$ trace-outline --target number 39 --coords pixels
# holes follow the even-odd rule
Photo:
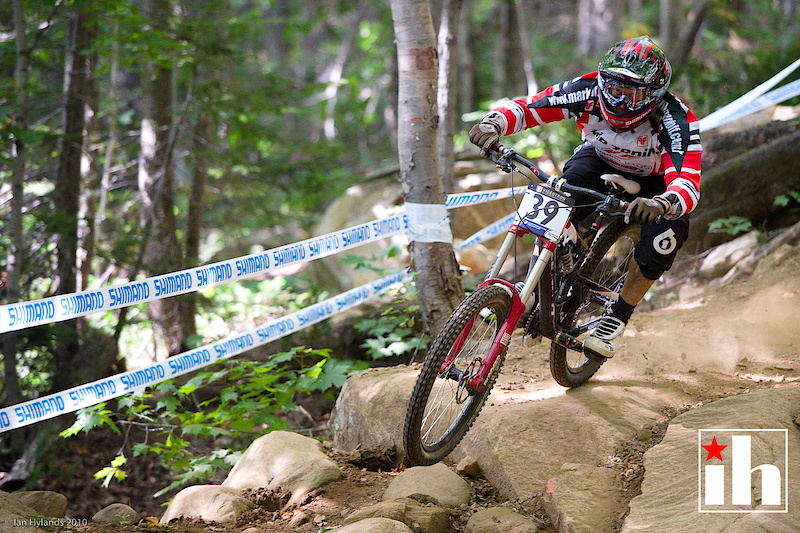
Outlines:
[[[538,194],[534,196],[534,202],[529,213],[526,214],[526,218],[529,218],[535,221],[539,216],[541,212],[544,216],[544,220],[541,221],[541,224],[546,226],[553,220],[558,213],[559,207],[558,201],[550,200],[545,201],[547,198],[542,195]]]

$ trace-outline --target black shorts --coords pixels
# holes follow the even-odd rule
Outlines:
[[[689,230],[689,216],[685,215],[675,220],[662,219],[658,224],[642,225],[641,238],[635,249],[634,258],[646,278],[656,280],[666,271],[670,269],[679,250],[687,238]],[[662,175],[644,176],[636,176],[617,170],[599,156],[591,145],[585,144],[576,150],[574,154],[564,166],[563,177],[570,184],[604,192],[608,190],[607,186],[600,176],[604,174],[620,174],[641,184],[642,190],[635,195],[622,195],[628,200],[638,197],[650,198],[665,191],[666,185]],[[579,223],[593,213],[595,208],[591,203],[596,202],[593,198],[575,195],[577,206],[572,216],[573,223]]]

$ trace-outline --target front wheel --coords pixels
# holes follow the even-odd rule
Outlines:
[[[613,301],[607,294],[619,293],[626,277],[635,246],[640,238],[641,226],[637,224],[627,225],[619,217],[602,230],[595,239],[577,273],[578,285],[581,277],[589,279],[606,289],[609,293],[603,291],[573,288],[558,318],[561,329],[566,332],[573,332],[582,339],[589,332]],[[551,373],[556,382],[565,387],[576,387],[582,385],[596,373],[602,363],[587,357],[584,353],[571,350],[552,342],[550,356]]]
[[[512,297],[504,287],[497,285],[488,285],[479,288],[465,299],[455,311],[435,341],[427,356],[417,381],[407,409],[404,431],[404,445],[408,459],[414,465],[430,465],[442,460],[456,447],[476,418],[488,395],[498,374],[505,355],[505,350],[497,359],[486,380],[482,390],[476,391],[469,386],[469,381],[478,371],[485,360],[511,309]],[[452,360],[446,368],[442,368],[445,362]]]

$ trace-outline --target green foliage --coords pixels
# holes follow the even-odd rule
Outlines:
[[[286,352],[271,355],[263,362],[233,360],[220,363],[207,371],[199,372],[183,383],[171,380],[160,383],[150,391],[132,394],[118,400],[116,413],[106,409],[105,403],[79,411],[76,422],[61,435],[67,437],[105,425],[119,433],[119,427],[146,427],[147,440],[132,444],[133,456],[152,455],[174,474],[173,482],[155,496],[186,484],[201,481],[231,467],[254,436],[289,427],[285,415],[299,408],[295,402],[298,394],[321,393],[333,401],[336,392],[353,372],[367,368],[364,363],[332,359],[328,350],[312,350],[299,347]],[[123,468],[125,461],[118,456],[110,465],[94,475],[98,479],[123,481],[125,475]]]
[[[709,229],[723,229],[731,235],[737,235],[741,233],[747,232],[753,229],[753,225],[751,221],[744,217],[734,215],[729,217],[717,219],[709,224]]]
[[[796,204],[800,204],[800,192],[793,190],[789,190],[785,193],[777,196],[774,201],[774,205],[782,207],[788,207],[793,202]],[[794,207],[796,210],[797,206],[795,205]]]
[[[429,336],[416,332],[415,328],[419,314],[419,305],[412,305],[402,309],[392,307],[383,311],[379,317],[360,319],[354,326],[357,331],[370,335],[362,345],[373,360],[402,355],[427,349],[430,340]]]

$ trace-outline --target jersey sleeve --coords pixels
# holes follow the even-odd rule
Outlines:
[[[533,127],[570,118],[577,119],[587,107],[591,109],[593,105],[587,106],[587,102],[596,99],[596,72],[581,77],[549,87],[532,96],[508,101],[493,109],[486,117],[492,117],[492,121],[500,125],[501,129],[500,135],[508,135],[520,132]]]
[[[672,95],[668,95],[658,134],[661,147],[661,155],[666,186],[666,191],[660,195],[670,203],[670,208],[665,217],[671,219],[678,218],[694,210],[700,199],[700,186],[702,147],[700,142],[698,118],[679,100]]]

